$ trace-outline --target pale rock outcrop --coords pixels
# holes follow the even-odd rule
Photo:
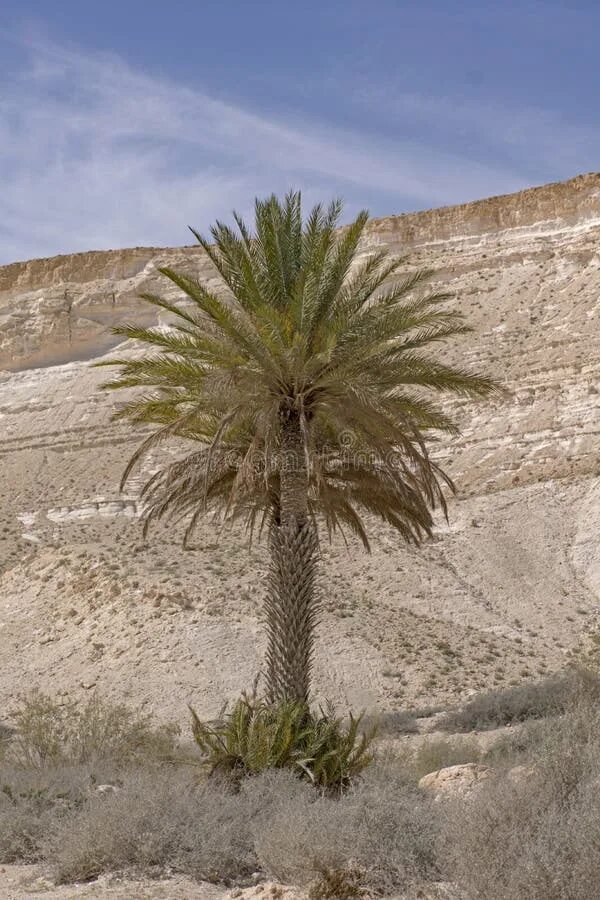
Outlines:
[[[489,767],[473,763],[467,763],[446,767],[425,775],[419,780],[418,785],[422,790],[429,791],[434,794],[436,799],[451,796],[462,795],[470,792],[490,775]]]

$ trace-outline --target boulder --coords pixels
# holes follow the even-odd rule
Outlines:
[[[420,779],[418,784],[421,789],[434,793],[437,797],[467,793],[489,776],[490,772],[488,767],[473,763],[469,763],[446,767],[427,774]]]

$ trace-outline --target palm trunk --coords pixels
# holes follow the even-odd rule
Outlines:
[[[265,607],[268,643],[266,658],[266,687],[269,700],[275,702],[284,699],[307,701],[309,696],[315,630],[318,612],[315,585],[317,543],[314,525],[309,516],[308,501],[308,474],[298,413],[292,412],[284,416],[282,424],[282,462],[280,472],[279,506],[272,521],[270,535],[270,565],[267,597]]]

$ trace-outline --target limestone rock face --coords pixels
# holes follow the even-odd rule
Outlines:
[[[139,293],[161,291],[165,280],[157,271],[159,267],[169,265],[185,271],[198,271],[194,263],[201,259],[200,270],[209,277],[207,260],[199,248],[185,248],[170,251],[150,248],[136,248],[131,250],[95,251],[13,264],[0,268],[0,369],[16,370],[86,359],[97,356],[117,343],[110,333],[111,326],[126,319],[146,324],[155,321],[154,311],[139,300]]]
[[[440,519],[434,540],[418,551],[405,547],[386,528],[373,524],[371,558],[338,542],[323,547],[324,612],[315,664],[317,690],[344,706],[395,709],[408,702],[439,702],[556,668],[598,626],[600,502],[600,173],[456,207],[373,220],[369,226],[363,252],[383,244],[406,256],[406,268],[433,267],[434,283],[451,291],[474,332],[439,350],[442,358],[496,376],[506,387],[505,397],[475,405],[452,404],[462,435],[440,443],[435,452],[458,486],[447,523]],[[126,462],[142,434],[110,419],[117,398],[97,391],[106,374],[88,364],[116,347],[110,327],[118,322],[158,323],[157,310],[139,299],[140,292],[156,292],[175,300],[179,291],[157,271],[165,265],[219,284],[200,247],[120,249],[21,262],[0,268],[0,670],[0,705],[28,684],[71,692],[93,683],[101,691],[145,702],[165,716],[187,717],[187,701],[209,714],[251,682],[262,658],[260,611],[266,568],[264,547],[248,548],[241,532],[220,535],[212,522],[200,525],[195,553],[180,552],[181,529],[168,525],[143,542],[139,526],[139,487],[160,461],[151,457],[120,495],[117,484]]]

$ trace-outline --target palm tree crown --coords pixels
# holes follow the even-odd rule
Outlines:
[[[382,517],[406,540],[418,543],[432,531],[432,509],[445,506],[443,488],[453,483],[430,457],[426,441],[444,432],[454,434],[457,427],[436,401],[436,395],[485,396],[495,389],[491,379],[443,364],[430,351],[438,341],[469,331],[459,313],[447,310],[448,293],[428,288],[429,270],[400,274],[406,263],[384,249],[358,254],[368,215],[362,211],[351,225],[338,229],[342,203],[314,207],[303,222],[300,193],[289,193],[282,202],[275,197],[256,202],[254,232],[234,213],[237,231],[218,221],[211,230],[212,242],[193,231],[221,278],[223,290],[215,291],[198,281],[165,267],[159,270],[185,295],[183,306],[147,293],[142,298],[172,315],[169,329],[121,325],[115,333],[142,342],[154,351],[138,358],[111,359],[100,364],[120,366],[120,372],[105,388],[142,388],[122,406],[117,416],[157,426],[135,453],[124,474],[124,482],[142,456],[166,438],[184,438],[196,444],[182,459],[164,466],[144,485],[145,525],[172,512],[188,518],[187,541],[200,517],[211,509],[229,520],[242,517],[250,529],[267,525],[270,534],[273,564],[270,599],[281,630],[301,630],[310,637],[302,652],[303,682],[272,687],[274,695],[306,695],[317,605],[314,594],[314,562],[317,522],[329,532],[350,530],[368,547],[365,513]],[[296,565],[295,588],[290,587],[290,571]],[[271,674],[278,661],[268,660]]]

